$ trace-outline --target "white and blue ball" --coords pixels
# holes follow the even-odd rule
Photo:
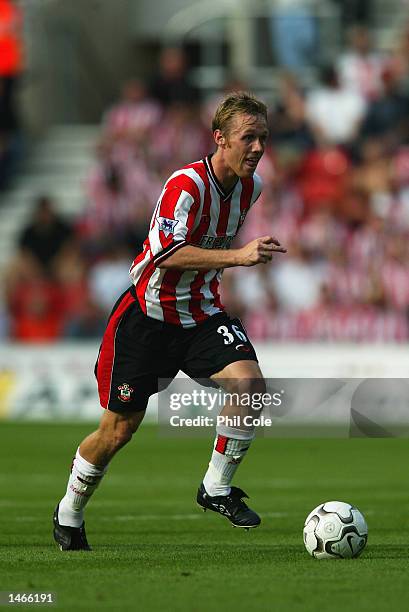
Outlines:
[[[366,546],[368,534],[368,527],[362,514],[356,507],[344,502],[331,501],[320,504],[306,517],[303,533],[305,546],[310,555],[318,559],[331,558],[351,558],[358,557]]]

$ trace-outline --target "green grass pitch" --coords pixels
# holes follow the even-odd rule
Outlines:
[[[56,592],[58,610],[80,610],[202,611],[226,609],[233,612],[259,610],[295,611],[332,610],[367,611],[407,610],[409,597],[409,565],[408,440],[400,439],[257,439],[237,474],[236,483],[251,495],[250,505],[262,515],[262,527],[248,532],[232,528],[228,520],[211,512],[203,513],[196,507],[195,494],[209,457],[211,439],[161,438],[155,426],[143,425],[132,441],[113,461],[106,478],[88,506],[86,518],[88,538],[94,549],[92,553],[61,553],[51,538],[51,515],[56,502],[64,493],[70,460],[80,439],[92,429],[90,425],[1,423],[0,436],[1,529],[0,534],[0,591]],[[365,515],[369,526],[368,546],[360,559],[317,561],[308,556],[302,543],[302,526],[307,513],[320,502],[336,499],[356,504]]]

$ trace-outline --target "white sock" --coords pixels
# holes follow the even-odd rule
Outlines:
[[[78,449],[72,464],[70,476],[68,482],[66,493],[60,502],[59,507],[58,520],[61,525],[76,527],[80,527],[83,521],[83,511],[89,499],[99,484],[108,467],[95,466],[81,457]]]
[[[233,438],[218,434],[215,441],[214,448],[209,465],[208,469],[204,477],[203,482],[206,492],[211,496],[229,495],[231,489],[230,484],[237,469],[248,449],[254,436],[252,433],[250,438]]]

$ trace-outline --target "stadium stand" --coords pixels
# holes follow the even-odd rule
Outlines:
[[[370,40],[367,30],[362,25],[351,28],[338,62],[324,69],[320,79],[307,88],[290,72],[283,72],[271,107],[269,144],[258,170],[266,184],[262,197],[247,218],[237,244],[270,232],[288,247],[289,255],[267,268],[226,270],[223,298],[232,312],[241,315],[254,340],[339,341],[407,341],[409,302],[407,262],[409,225],[409,71],[405,51],[409,35],[404,27],[394,49],[381,53]],[[55,128],[35,156],[21,185],[16,187],[1,210],[0,239],[4,252],[10,252],[10,235],[15,235],[26,217],[28,200],[45,189],[54,196],[60,212],[68,211],[77,237],[65,264],[54,270],[52,282],[78,298],[66,299],[67,311],[63,313],[53,337],[98,336],[113,293],[105,290],[115,276],[120,287],[126,282],[116,271],[139,251],[162,182],[173,170],[207,153],[213,147],[208,128],[209,109],[216,103],[213,95],[199,103],[194,96],[171,101],[157,91],[161,80],[156,78],[151,89],[141,80],[128,80],[117,103],[106,110],[99,129],[84,127]],[[15,317],[15,300],[8,298],[9,318]]]

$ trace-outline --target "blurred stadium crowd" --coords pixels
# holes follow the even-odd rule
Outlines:
[[[306,341],[407,341],[409,337],[409,52],[409,28],[403,30],[394,50],[387,53],[374,49],[367,28],[355,25],[349,32],[347,43],[336,64],[322,67],[315,83],[306,89],[295,73],[283,72],[270,103],[270,135],[267,149],[258,170],[264,181],[264,192],[244,223],[236,247],[260,235],[273,234],[288,248],[288,255],[278,258],[270,265],[225,270],[222,300],[231,313],[241,317],[253,340]],[[95,159],[84,186],[84,210],[80,218],[68,221],[59,217],[50,194],[39,197],[31,223],[20,234],[17,254],[7,269],[6,290],[9,338],[21,341],[51,341],[62,338],[100,338],[108,313],[119,294],[129,285],[128,268],[146,236],[149,219],[164,180],[177,168],[203,157],[214,148],[209,125],[220,95],[201,102],[197,90],[190,84],[185,58],[180,49],[166,49],[162,54],[157,75],[148,83],[132,79],[124,85],[120,100],[103,115]],[[246,84],[231,81],[225,90],[247,89]]]

